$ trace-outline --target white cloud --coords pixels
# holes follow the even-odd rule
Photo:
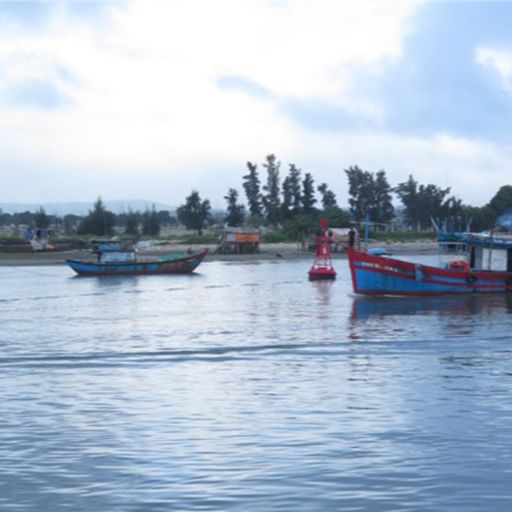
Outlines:
[[[95,27],[68,16],[66,9],[55,10],[48,31],[22,34],[15,39],[0,38],[0,60],[8,64],[0,78],[0,88],[22,78],[37,77],[53,81],[75,104],[48,113],[0,106],[0,148],[5,158],[19,166],[38,166],[49,177],[53,169],[59,170],[59,193],[64,193],[64,183],[69,183],[69,199],[95,198],[100,193],[132,197],[142,190],[154,195],[149,199],[174,203],[183,199],[183,191],[198,188],[218,205],[228,187],[240,187],[246,160],[261,162],[267,153],[274,152],[284,164],[293,163],[314,174],[317,182],[327,181],[343,202],[346,196],[343,168],[355,163],[373,172],[384,167],[392,184],[406,179],[411,172],[419,182],[452,187],[452,192],[476,204],[487,202],[489,196],[481,197],[482,186],[473,191],[466,183],[475,183],[485,168],[490,195],[497,190],[506,158],[495,156],[493,148],[444,135],[426,139],[361,132],[341,135],[308,131],[286,117],[275,98],[318,98],[342,101],[351,114],[378,118],[383,115],[373,104],[357,103],[348,94],[352,70],[357,65],[374,66],[377,70],[383,61],[399,58],[410,15],[419,5],[415,2],[247,2],[233,1],[205,2],[136,0],[128,4],[110,4],[110,24]],[[241,76],[273,93],[254,97],[242,91],[220,89],[217,79],[223,75]],[[494,52],[492,62],[508,77],[512,66]],[[83,184],[79,191],[70,189],[74,179]],[[488,63],[490,54],[480,53],[479,58]]]
[[[501,49],[481,47],[476,50],[475,55],[476,61],[482,65],[495,71],[500,75],[502,88],[512,95],[512,50],[508,49]]]

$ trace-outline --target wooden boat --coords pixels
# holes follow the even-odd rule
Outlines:
[[[459,237],[467,248],[467,252],[456,261],[452,261],[444,267],[429,266],[388,257],[373,255],[350,248],[346,250],[348,258],[354,293],[369,295],[431,295],[477,293],[502,292],[512,291],[512,239],[500,238],[498,244],[496,237],[482,236],[471,234],[464,234]]]
[[[134,249],[125,249],[117,242],[100,242],[96,246],[97,261],[84,261],[67,259],[66,262],[78,275],[83,276],[126,275],[184,274],[193,272],[203,260],[208,253],[208,249],[190,253],[169,254],[158,258],[148,259],[137,259]]]

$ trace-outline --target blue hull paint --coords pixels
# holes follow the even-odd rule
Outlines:
[[[193,272],[203,260],[209,250],[207,250],[175,259],[131,262],[116,262],[102,263],[72,260],[66,260],[66,262],[78,275],[85,276],[124,275],[147,275],[170,274],[184,274]]]
[[[359,294],[376,295],[431,295],[485,293],[512,291],[512,273],[508,272],[456,270],[446,269],[413,263],[386,257],[374,256],[351,249],[347,249],[354,292]]]
[[[368,292],[379,294],[432,294],[455,293],[473,293],[473,287],[470,287],[465,279],[450,279],[441,284],[433,282],[420,281],[416,281],[416,278],[393,276],[375,271],[370,271],[360,268],[355,269],[359,293]]]

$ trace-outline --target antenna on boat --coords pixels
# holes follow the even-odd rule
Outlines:
[[[431,215],[430,219],[433,226],[437,233],[438,232],[440,231],[440,229],[434,218]]]

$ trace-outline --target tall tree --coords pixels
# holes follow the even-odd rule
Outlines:
[[[210,215],[211,206],[209,200],[201,200],[199,193],[197,191],[193,191],[186,199],[186,202],[177,209],[177,215],[179,220],[184,224],[187,229],[192,229],[197,230],[199,235],[202,235],[203,230],[206,226]]]
[[[371,218],[375,219],[376,222],[383,224],[388,224],[394,216],[394,209],[391,198],[392,189],[387,180],[384,170],[381,170],[376,173],[373,181],[374,189],[374,198],[372,207],[370,211]]]
[[[281,212],[281,216],[283,220],[289,219],[292,215],[291,206],[292,208],[292,195],[290,185],[290,177],[286,176],[283,181],[282,186],[282,195]]]
[[[115,214],[107,210],[100,196],[94,204],[93,208],[83,220],[78,229],[78,234],[93,234],[99,236],[108,236],[112,234],[115,222]]]
[[[150,236],[158,236],[160,233],[160,224],[158,214],[154,204],[151,209],[146,209],[143,215],[143,234]]]
[[[245,216],[245,209],[244,205],[238,203],[238,192],[236,189],[230,188],[227,194],[224,198],[227,202],[227,212],[226,216],[224,220],[227,224],[229,226],[235,227],[240,226],[243,224]]]
[[[257,170],[257,165],[247,161],[247,166],[249,170],[248,174],[243,176],[243,186],[247,199],[250,215],[258,216],[262,216],[262,210],[260,186],[260,182]]]
[[[172,216],[169,210],[159,210],[158,213],[158,217],[160,225],[161,226],[172,226],[177,224],[177,220],[176,217]]]
[[[391,200],[391,193],[393,190],[389,185],[384,170],[379,171],[375,174],[368,171],[364,171],[357,166],[352,166],[345,170],[349,183],[349,201],[350,211],[355,220],[361,221],[365,219],[366,215],[370,216],[372,222],[383,224],[389,223],[394,214],[394,209]]]
[[[263,190],[267,193],[262,196],[262,201],[266,217],[268,223],[274,226],[278,224],[281,218],[280,211],[280,180],[279,171],[281,162],[276,161],[275,155],[271,154],[266,157],[266,163],[263,164],[267,171],[267,176],[266,185],[263,186]]]
[[[406,220],[414,227],[418,229],[428,229],[431,225],[431,219],[435,218],[443,222],[450,216],[461,215],[463,211],[461,201],[453,197],[446,199],[446,196],[450,193],[450,188],[443,189],[433,184],[423,185],[419,185],[410,174],[407,181],[397,185],[394,190],[404,206]]]
[[[490,201],[488,205],[497,219],[500,216],[510,212],[512,209],[512,185],[505,185],[500,188]]]
[[[134,237],[138,236],[138,215],[130,207],[126,215],[125,233],[130,235]]]
[[[302,208],[304,213],[310,214],[315,212],[315,205],[317,201],[315,197],[315,193],[314,180],[311,173],[306,173],[302,182]]]
[[[476,230],[485,230],[496,226],[500,226],[506,229],[510,229],[511,225],[512,197],[512,186],[506,185],[501,187],[489,202],[481,208],[475,207],[464,207],[465,212],[470,214],[473,221],[472,228]]]
[[[77,233],[77,229],[82,221],[82,217],[74,214],[66,214],[63,219],[63,223],[64,233],[67,235],[73,235]]]
[[[337,206],[336,196],[334,192],[329,189],[327,183],[323,183],[316,188],[321,193],[322,197],[321,201],[324,210],[328,210]]]
[[[292,213],[296,214],[300,212],[302,204],[301,175],[301,169],[297,168],[294,164],[290,164],[289,175],[288,173],[289,181],[289,186],[291,201],[291,205]]]
[[[43,229],[48,228],[49,224],[49,217],[46,213],[43,207],[41,206],[36,212],[34,218],[34,222],[36,227],[38,228],[42,228]]]
[[[351,213],[354,219],[358,221],[364,220],[372,205],[373,188],[372,177],[371,173],[362,170],[357,166],[351,166],[345,170],[349,183],[349,199],[348,201]]]
[[[408,180],[405,182],[399,183],[394,189],[394,191],[404,206],[404,215],[406,222],[415,227],[420,221],[421,214],[419,201],[418,200],[418,184],[416,180],[414,180],[412,175],[409,175]]]

